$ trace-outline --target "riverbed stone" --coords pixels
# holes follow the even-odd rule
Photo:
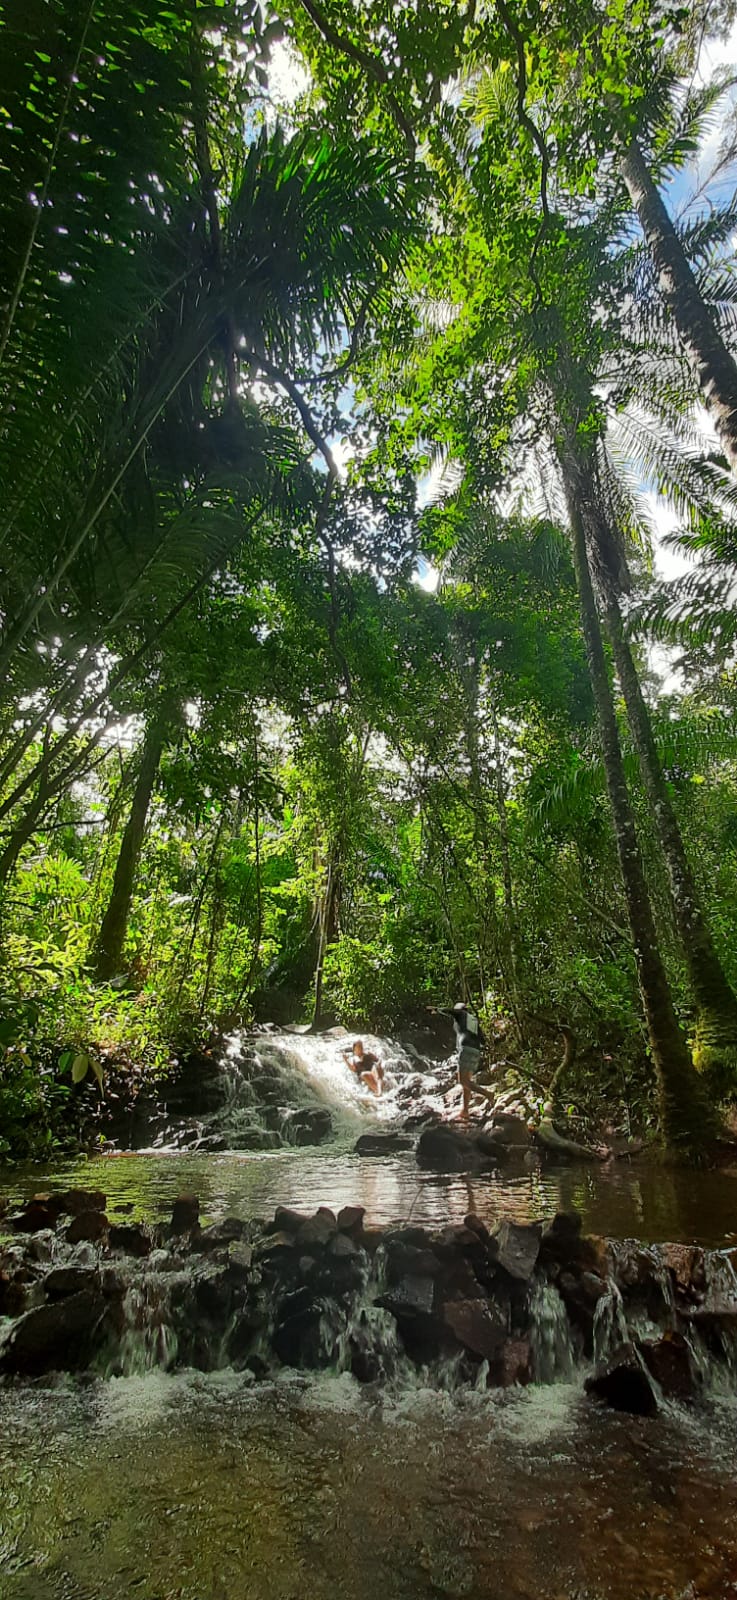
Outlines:
[[[138,1258],[146,1258],[152,1250],[152,1240],[150,1232],[142,1223],[138,1224],[114,1224],[110,1226],[108,1234],[108,1242],[111,1249],[120,1251],[127,1255]]]
[[[290,1110],[282,1115],[281,1126],[285,1137],[289,1142],[301,1147],[322,1143],[334,1131],[331,1113],[327,1107],[312,1107]]]
[[[490,1162],[493,1158],[482,1153],[474,1136],[459,1131],[446,1124],[441,1123],[423,1130],[417,1144],[416,1156],[418,1164],[421,1168],[447,1172],[473,1171]]]
[[[695,1378],[687,1342],[681,1334],[669,1331],[659,1339],[639,1341],[638,1348],[648,1370],[666,1396],[681,1399],[692,1399],[695,1392]]]
[[[505,1219],[499,1223],[492,1236],[496,1247],[496,1261],[511,1278],[521,1282],[529,1282],[533,1274],[540,1250],[541,1229],[539,1225],[521,1225]]]
[[[51,1203],[49,1196],[37,1196],[27,1202],[20,1212],[11,1215],[8,1219],[9,1226],[16,1232],[29,1234],[48,1229],[53,1229],[58,1219],[59,1213]]]
[[[400,1321],[409,1317],[420,1315],[428,1316],[433,1311],[434,1291],[433,1279],[426,1276],[407,1274],[374,1301],[376,1305],[387,1310]]]
[[[43,1283],[46,1298],[51,1301],[61,1299],[84,1290],[98,1291],[100,1287],[99,1273],[92,1267],[66,1266],[52,1269],[46,1276]]]
[[[365,1208],[361,1206],[346,1205],[337,1214],[337,1227],[340,1232],[355,1236],[361,1232],[365,1215]]]
[[[59,1214],[66,1214],[73,1217],[91,1211],[104,1211],[107,1203],[107,1197],[105,1193],[97,1190],[77,1188],[71,1188],[65,1190],[53,1192],[50,1199],[54,1206],[58,1208]]]
[[[170,1224],[170,1231],[172,1235],[180,1235],[190,1231],[199,1225],[200,1207],[199,1197],[192,1194],[182,1194],[174,1200]]]
[[[196,1247],[199,1253],[209,1253],[227,1246],[244,1238],[248,1231],[248,1224],[241,1219],[234,1217],[228,1217],[202,1230],[197,1238]]]
[[[490,1366],[489,1382],[501,1387],[527,1386],[533,1379],[531,1343],[530,1339],[526,1337],[505,1338],[501,1346],[493,1355]]]
[[[296,1241],[301,1249],[327,1245],[337,1230],[337,1220],[333,1211],[326,1207],[320,1207],[313,1216],[301,1225],[296,1235]]]
[[[507,1317],[500,1308],[487,1300],[474,1298],[470,1300],[451,1300],[443,1306],[443,1319],[458,1341],[467,1350],[483,1359],[493,1359],[506,1338],[508,1331]]]
[[[361,1156],[368,1156],[377,1157],[391,1155],[412,1149],[412,1140],[405,1135],[395,1132],[377,1132],[360,1136],[354,1147],[354,1153]]]
[[[664,1264],[671,1274],[677,1291],[690,1299],[697,1299],[706,1289],[705,1261],[703,1249],[698,1246],[680,1243],[666,1243],[661,1246],[661,1253]]]
[[[109,1221],[105,1213],[98,1210],[90,1210],[81,1212],[74,1216],[65,1231],[64,1236],[69,1244],[76,1244],[82,1242],[98,1243],[104,1239],[108,1231]]]
[[[614,1409],[640,1416],[654,1416],[658,1409],[656,1393],[649,1375],[638,1356],[636,1349],[630,1342],[623,1345],[584,1382],[585,1390]]]
[[[77,1371],[87,1366],[93,1351],[100,1342],[106,1303],[102,1296],[88,1288],[60,1300],[29,1310],[13,1323],[0,1348],[0,1372],[31,1376],[52,1371]]]

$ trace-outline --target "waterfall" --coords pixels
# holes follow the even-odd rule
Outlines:
[[[578,1356],[571,1327],[564,1302],[556,1286],[542,1279],[533,1283],[529,1303],[533,1368],[536,1382],[542,1384],[570,1381],[573,1377],[578,1363]]]

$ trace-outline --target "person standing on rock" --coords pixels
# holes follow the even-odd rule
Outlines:
[[[384,1074],[384,1068],[378,1056],[370,1051],[366,1051],[361,1039],[355,1041],[351,1052],[344,1051],[343,1056],[353,1073],[377,1096],[382,1093]]]
[[[457,1062],[458,1080],[462,1089],[463,1102],[461,1116],[462,1120],[468,1120],[472,1094],[480,1095],[490,1101],[495,1099],[494,1093],[478,1083],[477,1078],[481,1063],[482,1050],[486,1040],[475,1012],[460,1001],[454,1006],[451,1014],[457,1043]]]

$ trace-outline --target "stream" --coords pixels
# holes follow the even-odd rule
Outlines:
[[[287,1365],[257,1382],[250,1370],[147,1369],[105,1377],[89,1374],[0,1379],[0,1600],[363,1600],[426,1600],[445,1595],[480,1600],[729,1600],[737,1595],[737,1370],[725,1363],[709,1371],[698,1400],[664,1399],[655,1417],[606,1411],[583,1392],[583,1372],[555,1368],[523,1389],[466,1386],[430,1387],[426,1369],[402,1366],[394,1382],[361,1384],[347,1371],[301,1372]],[[68,1187],[104,1191],[111,1223],[162,1223],[180,1193],[198,1194],[203,1220],[268,1218],[279,1204],[302,1211],[360,1205],[373,1228],[399,1222],[439,1230],[473,1212],[491,1228],[503,1218],[522,1225],[576,1209],[586,1232],[620,1240],[692,1242],[722,1253],[737,1243],[737,1171],[686,1173],[659,1168],[642,1159],[550,1166],[520,1151],[496,1169],[471,1175],[419,1171],[412,1149],[373,1159],[352,1151],[361,1131],[399,1126],[409,1101],[437,1107],[452,1078],[444,1062],[422,1061],[384,1040],[390,1090],[382,1104],[363,1094],[342,1064],[338,1042],[271,1036],[256,1046],[255,1055],[235,1041],[224,1063],[221,1103],[189,1118],[194,1147],[182,1149],[188,1118],[162,1119],[149,1144],[40,1168],[0,1170],[0,1195],[15,1205],[40,1192]],[[227,1148],[244,1133],[288,1128],[291,1112],[317,1105],[331,1110],[329,1139],[297,1149],[281,1131],[270,1148]]]

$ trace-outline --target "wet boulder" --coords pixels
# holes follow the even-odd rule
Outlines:
[[[585,1381],[585,1390],[613,1409],[641,1416],[654,1416],[658,1409],[656,1393],[650,1377],[633,1345],[629,1343],[623,1345]]]
[[[493,1356],[490,1363],[489,1382],[499,1387],[526,1386],[532,1381],[532,1356],[530,1339],[526,1337],[506,1338]]]
[[[100,1284],[99,1274],[94,1267],[74,1266],[53,1268],[47,1275],[42,1283],[47,1300],[54,1301],[85,1291],[99,1292]]]
[[[358,1236],[362,1231],[365,1214],[365,1207],[346,1205],[337,1214],[337,1226],[339,1231],[353,1237]]]
[[[296,1233],[296,1242],[301,1249],[309,1249],[316,1246],[323,1247],[328,1244],[337,1230],[337,1220],[334,1213],[328,1207],[320,1207],[313,1216],[304,1221]]]
[[[51,1201],[51,1197],[38,1195],[27,1201],[20,1212],[11,1215],[8,1219],[9,1226],[16,1232],[30,1234],[40,1231],[54,1228],[60,1214]]]
[[[494,1156],[479,1149],[477,1137],[458,1130],[445,1123],[441,1123],[423,1130],[418,1141],[416,1155],[418,1164],[421,1168],[446,1172],[475,1171],[494,1163]]]
[[[523,1118],[508,1114],[495,1114],[492,1121],[477,1137],[478,1146],[485,1153],[492,1154],[510,1151],[514,1149],[522,1150],[527,1149],[533,1144],[532,1135]]]
[[[248,1224],[240,1218],[229,1217],[204,1229],[198,1237],[196,1243],[197,1250],[201,1252],[211,1252],[241,1241],[248,1235]]]
[[[92,1211],[104,1211],[107,1203],[107,1197],[104,1192],[79,1188],[71,1188],[66,1190],[54,1192],[50,1197],[50,1201],[58,1208],[59,1215],[64,1214],[74,1217]]]
[[[112,1224],[108,1232],[108,1242],[111,1249],[136,1258],[145,1258],[150,1254],[152,1247],[152,1236],[143,1224]]]
[[[506,1314],[499,1306],[485,1299],[474,1298],[470,1300],[450,1300],[443,1306],[443,1320],[461,1345],[470,1353],[482,1359],[493,1360],[499,1351],[508,1334],[508,1323]]]
[[[492,1236],[495,1247],[496,1262],[509,1276],[517,1281],[526,1283],[530,1281],[539,1255],[542,1229],[539,1225],[520,1225],[505,1219],[499,1223]]]
[[[639,1342],[639,1351],[650,1374],[665,1396],[680,1399],[692,1399],[695,1392],[695,1381],[688,1343],[682,1335],[669,1331],[660,1338],[653,1340],[643,1340]]]
[[[170,1233],[175,1236],[184,1234],[199,1226],[200,1205],[198,1196],[188,1194],[182,1194],[175,1199],[170,1224]]]
[[[0,1372],[31,1376],[53,1371],[77,1371],[85,1367],[103,1340],[106,1303],[102,1295],[90,1289],[85,1290],[27,1311],[12,1324],[0,1348]]]
[[[377,1133],[360,1135],[354,1148],[354,1153],[363,1156],[385,1156],[400,1153],[412,1148],[412,1140],[405,1135],[395,1132]]]
[[[65,1231],[64,1237],[69,1244],[76,1244],[82,1242],[99,1243],[106,1237],[109,1226],[109,1220],[104,1212],[97,1210],[88,1210],[81,1212],[74,1216]]]
[[[323,1370],[333,1364],[336,1354],[335,1308],[327,1306],[323,1300],[315,1300],[299,1295],[282,1307],[282,1318],[274,1329],[271,1342],[275,1353],[282,1365],[313,1370]]]
[[[327,1107],[314,1107],[292,1110],[282,1115],[281,1123],[282,1131],[287,1141],[299,1147],[320,1144],[332,1134],[333,1128],[331,1113]]]
[[[671,1274],[676,1292],[688,1301],[698,1301],[703,1295],[706,1289],[705,1257],[703,1249],[697,1246],[680,1243],[666,1243],[661,1246],[661,1254],[664,1265]]]

